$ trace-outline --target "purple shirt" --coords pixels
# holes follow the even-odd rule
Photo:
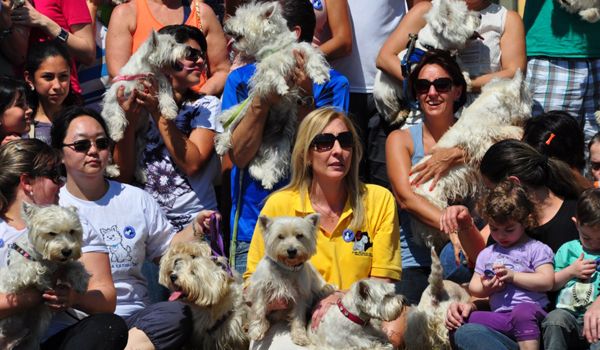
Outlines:
[[[505,248],[496,243],[487,247],[478,255],[475,270],[479,274],[483,276],[486,269],[492,269],[494,264],[504,264],[506,268],[518,272],[530,273],[535,272],[536,268],[544,264],[552,264],[554,255],[550,247],[534,239],[529,239],[528,241],[511,247]],[[523,289],[512,284],[507,284],[503,290],[491,294],[489,298],[491,309],[494,311],[500,311],[511,310],[515,305],[523,303],[538,303],[541,307],[545,307],[549,303],[546,293],[534,292]]]

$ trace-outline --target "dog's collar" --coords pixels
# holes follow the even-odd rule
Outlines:
[[[11,243],[8,247],[16,251],[28,260],[32,261],[36,261],[36,260],[31,254],[21,247],[15,243]]]
[[[292,272],[296,272],[301,270],[304,266],[304,263],[294,266],[290,266],[283,264],[278,261],[266,256],[267,259],[274,263],[278,266],[284,269]]]
[[[223,325],[232,314],[234,310],[230,310],[230,311],[223,315],[211,328],[206,331],[209,333],[211,333]]]
[[[339,300],[338,298],[337,304],[338,308],[343,315],[350,320],[355,323],[361,326],[365,326],[367,323],[367,321],[362,319],[358,316],[352,313],[343,305],[341,297]]]
[[[119,75],[115,76],[112,80],[113,84],[114,82],[123,81],[130,81],[147,78],[152,75],[149,73],[139,73],[141,74],[127,75]]]

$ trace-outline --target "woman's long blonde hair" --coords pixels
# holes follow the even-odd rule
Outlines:
[[[342,120],[353,136],[352,155],[350,167],[348,174],[344,177],[344,182],[348,195],[348,199],[353,212],[353,216],[349,228],[356,230],[362,227],[366,217],[365,209],[363,201],[363,197],[366,190],[364,185],[359,178],[359,165],[363,151],[358,134],[350,119],[344,113],[333,107],[324,107],[315,110],[307,115],[299,125],[298,131],[291,158],[291,182],[281,190],[294,190],[299,192],[302,203],[306,194],[309,193],[311,185],[313,179],[312,168],[308,161],[312,141],[316,135],[320,134],[330,122],[336,119]]]

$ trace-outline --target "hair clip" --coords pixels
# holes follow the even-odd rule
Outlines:
[[[545,142],[546,145],[550,145],[550,144],[552,141],[556,136],[554,133],[551,133],[548,138]]]

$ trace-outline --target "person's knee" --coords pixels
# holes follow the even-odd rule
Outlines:
[[[542,322],[542,329],[548,329],[552,327],[560,327],[569,330],[576,326],[576,320],[574,315],[565,310],[560,309],[556,309],[551,311]]]
[[[97,334],[102,338],[95,341],[101,341],[105,344],[113,344],[114,348],[123,348],[127,342],[128,336],[128,328],[125,321],[120,316],[110,313],[102,313],[100,314],[96,314],[89,316],[90,324],[89,322],[89,327],[96,330],[95,334]]]

